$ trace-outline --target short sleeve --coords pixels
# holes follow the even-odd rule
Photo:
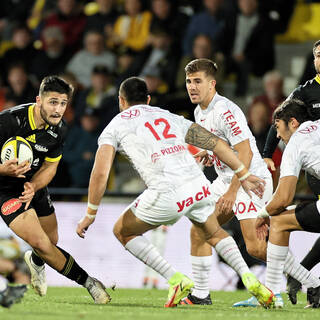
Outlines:
[[[287,176],[296,176],[298,179],[302,166],[300,156],[299,157],[300,152],[295,144],[289,142],[284,151],[282,158],[280,169],[280,178]]]
[[[98,143],[99,147],[106,144],[113,146],[117,152],[118,147],[117,134],[116,126],[116,122],[113,120],[117,119],[115,117],[107,126],[103,131],[98,139]]]
[[[246,119],[244,115],[240,109],[232,108],[227,105],[224,101],[220,101],[222,102],[217,103],[216,108],[214,115],[215,119],[213,120],[215,123],[214,127],[218,129],[224,136],[231,146],[235,145],[250,138],[249,134],[249,130]]]

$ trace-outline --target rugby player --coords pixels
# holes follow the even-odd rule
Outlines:
[[[206,151],[201,152],[197,155],[202,157],[207,165],[213,162],[218,176],[212,185],[215,209],[215,215],[221,226],[228,221],[235,215],[239,221],[248,254],[265,261],[266,257],[266,240],[258,238],[255,232],[255,220],[259,211],[271,197],[273,188],[271,175],[257,148],[255,140],[249,128],[245,117],[241,109],[234,103],[225,97],[219,95],[215,88],[216,84],[215,75],[217,71],[216,63],[208,59],[197,59],[188,63],[185,68],[186,76],[186,86],[191,102],[197,105],[195,112],[196,123],[206,128],[228,143],[236,153],[238,157],[251,172],[266,181],[265,191],[262,199],[254,195],[251,199],[244,191],[232,169],[218,156],[209,157]],[[181,304],[211,304],[208,280],[212,262],[212,249],[206,242],[200,229],[193,225],[191,229],[191,256],[192,266],[195,282],[195,289]],[[234,260],[232,253],[235,247],[232,238],[224,236],[216,248],[221,257],[226,252],[231,253],[224,260],[228,263]],[[235,303],[234,306],[250,306],[254,307],[259,305],[258,301],[253,297],[248,300]],[[244,272],[248,272],[249,268],[243,260],[239,260],[236,267]],[[279,308],[283,306],[283,301],[281,295],[276,295],[275,305]],[[293,263],[290,259],[288,266]],[[315,283],[320,282],[316,278]]]
[[[77,234],[83,238],[88,227],[94,222],[100,202],[105,190],[111,166],[117,150],[123,151],[131,161],[148,187],[125,211],[114,225],[114,235],[130,253],[163,276],[168,282],[170,286],[166,307],[174,307],[188,294],[194,283],[187,277],[174,269],[160,254],[156,248],[142,234],[161,225],[173,224],[183,216],[188,217],[194,225],[203,232],[204,237],[211,246],[218,246],[220,241],[225,236],[232,239],[219,226],[215,215],[210,215],[213,211],[212,190],[210,184],[186,147],[185,142],[203,148],[211,150],[215,153],[233,169],[244,187],[248,190],[246,184],[253,178],[226,143],[200,126],[186,119],[159,108],[149,106],[150,99],[145,81],[139,78],[133,77],[126,80],[121,84],[119,92],[119,102],[120,112],[103,131],[98,141],[99,146],[90,179],[87,214],[80,220],[77,229]],[[243,272],[236,268],[241,274],[246,287],[266,308],[274,302],[272,292],[262,285],[250,271]],[[235,241],[234,246],[232,251],[233,261],[228,258],[229,252],[224,252],[222,257],[227,259],[230,265],[234,267],[234,261],[240,264],[245,264]],[[264,180],[254,177],[258,183]],[[263,192],[257,192],[261,198]]]
[[[102,283],[98,280],[89,276],[86,271],[81,268],[70,254],[57,246],[58,238],[56,215],[48,191],[47,186],[56,173],[57,167],[62,156],[62,147],[66,133],[66,126],[62,118],[73,92],[73,88],[58,76],[50,76],[43,79],[40,86],[39,94],[36,98],[36,102],[11,108],[0,113],[0,145],[3,145],[6,140],[14,136],[21,136],[29,142],[33,151],[33,163],[24,162],[17,165],[17,159],[10,160],[0,164],[0,216],[13,232],[29,244],[34,249],[25,253],[25,260],[31,272],[31,283],[37,293],[41,296],[46,295],[47,288],[44,266],[45,262],[61,274],[85,287],[93,298],[95,302],[103,304],[110,301],[110,297],[107,293]]]
[[[271,199],[266,206],[259,210],[256,222],[257,233],[260,238],[266,234],[269,217],[271,215],[270,223],[269,238],[267,250],[267,266],[266,281],[275,294],[280,293],[280,288],[284,264],[289,251],[288,245],[291,232],[296,230],[320,233],[320,200],[300,204],[294,209],[286,210],[293,200],[299,175],[302,169],[317,179],[320,179],[320,120],[312,121],[308,121],[308,116],[305,111],[307,107],[301,100],[291,99],[286,101],[277,108],[274,113],[273,118],[274,125],[277,131],[277,137],[281,139],[286,145],[283,155],[280,170],[280,177],[278,186]],[[306,285],[309,289],[309,302],[313,308],[319,308],[320,290],[320,285],[314,286],[310,280]]]
[[[298,99],[304,102],[305,111],[308,115],[310,120],[316,120],[320,119],[320,39],[313,44],[314,67],[317,75],[312,79],[307,81],[304,85],[297,86],[287,99]],[[279,141],[277,137],[277,133],[274,127],[270,127],[263,154],[264,159],[271,170],[276,170],[272,159],[272,155]],[[312,248],[301,262],[301,263],[307,270],[311,270],[314,266],[320,262],[320,237],[315,243]],[[297,293],[301,288],[301,283],[289,276],[287,284],[288,293],[290,300],[294,305],[297,302],[296,297]],[[306,179],[310,188],[317,198],[320,198],[320,181],[315,177],[306,172]]]

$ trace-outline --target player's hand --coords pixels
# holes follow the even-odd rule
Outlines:
[[[94,221],[96,219],[89,218],[86,216],[84,216],[78,223],[77,225],[76,232],[80,238],[85,238],[85,234],[89,227]]]
[[[3,175],[8,176],[20,178],[25,178],[25,176],[24,174],[31,169],[30,163],[27,161],[25,161],[20,164],[18,164],[18,159],[11,159],[1,164],[2,168],[1,169]]]
[[[255,227],[256,227],[256,231],[258,239],[263,240],[265,240],[268,234],[269,230],[270,219],[268,218],[256,218]]]
[[[204,150],[197,153],[193,156],[194,158],[199,159],[199,162],[203,164],[203,165],[207,167],[211,167],[213,164],[212,160],[211,160],[210,156],[206,150]]]
[[[241,182],[241,184],[246,193],[251,197],[251,192],[252,192],[258,196],[260,198],[262,198],[264,193],[265,187],[266,182],[262,179],[256,176],[251,174],[250,176]]]
[[[271,158],[265,158],[263,159],[267,165],[268,168],[272,170],[270,171],[276,171],[276,168],[274,162]]]
[[[225,214],[226,214],[230,213],[233,209],[234,204],[236,199],[237,192],[227,191],[225,194],[220,197],[216,204],[216,207],[220,213]]]
[[[20,202],[26,203],[25,210],[27,210],[34,196],[35,192],[33,185],[31,182],[28,182],[24,183],[24,190],[19,198]]]

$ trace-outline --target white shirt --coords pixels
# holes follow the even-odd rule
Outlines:
[[[320,180],[320,120],[316,121],[308,121],[301,124],[294,134],[293,133],[284,151],[282,158],[280,170],[280,178],[287,176],[294,176],[299,177],[300,170],[302,169]]]
[[[230,100],[216,93],[208,106],[208,108],[203,111],[199,105],[195,108],[194,114],[196,122],[204,127],[228,143],[232,147],[237,144],[248,139],[253,155],[250,167],[249,169],[251,173],[259,177],[264,178],[270,177],[271,175],[257,148],[255,139],[248,126],[247,121],[241,109],[234,103]],[[216,172],[220,178],[222,178],[225,183],[230,183],[235,172],[214,155],[214,163]]]
[[[104,130],[98,140],[99,146],[105,144],[111,145],[117,150],[124,153],[130,160],[150,190],[155,189],[160,192],[172,190],[182,185],[186,182],[196,178],[203,174],[201,170],[187,149],[185,138],[186,134],[192,123],[183,117],[173,114],[168,111],[159,108],[146,105],[135,105],[117,115]]]

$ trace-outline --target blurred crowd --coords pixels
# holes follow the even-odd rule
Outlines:
[[[117,92],[120,82],[131,76],[140,76],[146,80],[153,104],[183,115],[192,120],[194,107],[190,104],[185,87],[184,66],[193,58],[209,58],[218,63],[217,90],[223,94],[223,84],[226,79],[234,81],[233,97],[245,97],[253,77],[262,78],[264,91],[256,95],[248,109],[248,121],[257,140],[258,148],[262,150],[271,120],[271,115],[276,106],[286,98],[283,92],[283,76],[275,69],[275,36],[286,31],[296,1],[292,0],[174,0],[97,0],[93,1],[69,0],[1,0],[0,5],[0,111],[19,104],[34,102],[40,82],[44,76],[56,73],[73,84],[75,91],[72,102],[64,117],[70,128],[61,164],[53,185],[60,187],[87,187],[97,145],[97,139],[102,130],[118,112]],[[110,179],[109,190],[130,190],[128,171],[121,179],[125,161],[119,156],[112,174],[120,179]]]

